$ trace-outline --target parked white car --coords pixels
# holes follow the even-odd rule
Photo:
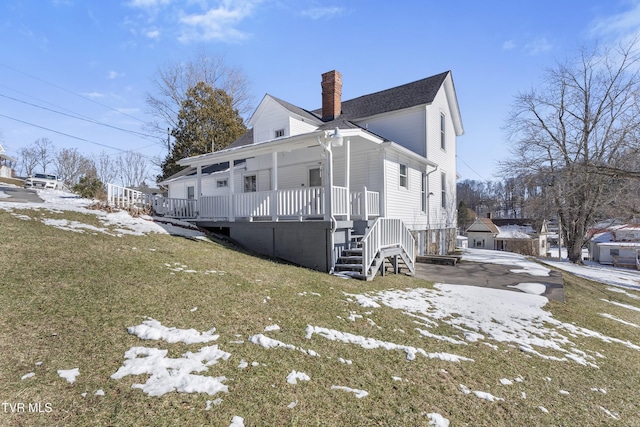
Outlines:
[[[26,179],[24,184],[24,188],[34,188],[57,189],[62,189],[63,186],[62,181],[59,180],[57,175],[51,174],[43,174],[37,173],[34,175],[30,176]]]

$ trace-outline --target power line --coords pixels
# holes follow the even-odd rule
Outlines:
[[[11,66],[4,64],[0,63],[0,66],[7,68],[41,82],[78,97],[87,101],[103,107],[132,119],[140,122],[144,124],[145,122],[138,118],[118,110],[105,104],[99,102],[67,89],[38,77],[17,69]]]
[[[92,144],[124,153],[138,150],[149,147],[156,144],[149,145],[144,147],[141,147],[135,150],[126,150],[101,143],[89,140],[85,138],[79,137],[49,128],[25,121],[12,117],[1,114],[0,113],[0,117],[2,117],[22,123],[31,126],[52,132],[58,134],[71,138]],[[146,155],[140,153],[140,155],[149,159],[153,161],[153,158]]]
[[[473,172],[484,181],[486,182],[490,182],[490,181],[486,179],[476,171],[469,165],[458,155],[456,153],[456,158],[459,160]]]
[[[127,129],[122,128],[95,120],[77,115],[55,110],[47,107],[42,106],[26,101],[15,98],[4,94],[0,94],[0,97],[2,97],[18,102],[38,108],[58,114],[95,124],[107,127],[129,133],[140,137],[145,139],[152,138],[156,138],[155,136],[148,134]]]

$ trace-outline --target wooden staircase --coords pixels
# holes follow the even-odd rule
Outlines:
[[[365,261],[365,251],[364,246],[373,244],[366,238],[370,236],[371,228],[368,227],[365,231],[365,235],[351,234],[351,239],[348,248],[343,250],[334,267],[334,272],[346,275],[363,280],[372,280],[378,272],[384,276],[387,269],[387,260],[395,274],[399,274],[404,267],[412,276],[415,272],[413,250],[413,238],[410,239],[411,248],[407,250],[407,238],[388,241],[381,247],[373,248],[375,255],[370,262]],[[372,239],[378,241],[381,239]],[[371,247],[368,252],[371,253]]]

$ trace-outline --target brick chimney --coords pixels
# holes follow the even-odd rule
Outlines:
[[[322,121],[329,121],[338,117],[341,113],[342,74],[334,69],[333,71],[322,74]]]

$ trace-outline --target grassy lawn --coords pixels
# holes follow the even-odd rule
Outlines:
[[[431,288],[434,284],[409,277],[389,275],[370,282],[348,280],[251,256],[219,242],[198,241],[165,235],[118,236],[65,231],[0,211],[0,400],[0,425],[25,426],[78,425],[202,425],[229,426],[233,416],[243,416],[245,425],[281,426],[428,425],[427,413],[439,412],[456,426],[640,425],[638,381],[640,377],[640,352],[624,345],[580,336],[569,337],[577,348],[599,356],[596,368],[529,355],[511,344],[491,341],[492,348],[481,341],[457,345],[419,335],[415,318],[386,306],[369,310],[344,296],[392,289]],[[165,349],[175,358],[204,345],[143,340],[127,333],[127,327],[141,324],[147,316],[173,327],[206,331],[214,327],[220,336],[214,343],[232,356],[213,365],[200,375],[223,377],[230,392],[211,395],[173,392],[154,398],[130,386],[147,381],[145,376],[129,376],[116,380],[110,378],[124,362],[124,353],[135,345]],[[551,301],[545,307],[556,319],[640,345],[640,329],[601,316],[602,311],[640,326],[640,313],[602,300],[608,300],[638,307],[640,301],[626,294],[609,291],[606,286],[566,275],[566,305]],[[308,324],[385,341],[468,357],[475,361],[451,362],[419,356],[410,362],[403,351],[367,349],[314,335],[310,340],[304,336]],[[247,338],[260,333],[288,344],[317,352],[319,357],[284,348],[269,349],[250,343]],[[460,384],[504,398],[493,403],[462,392]],[[307,373],[311,380],[292,385],[285,379],[292,370]],[[430,332],[453,337],[460,333],[441,321]],[[56,370],[79,368],[80,374],[72,384],[59,376]],[[17,403],[40,404],[41,412],[11,412]],[[95,218],[77,213],[54,214],[93,225]],[[359,399],[351,392],[332,389],[333,384],[368,391],[368,396]],[[15,213],[35,217],[37,212],[15,209]],[[223,402],[206,410],[207,402],[218,398]],[[501,378],[520,379],[507,386],[500,383]],[[281,330],[264,332],[266,326],[278,324]],[[22,380],[22,376],[32,371],[35,376]],[[604,410],[617,413],[618,421]],[[249,366],[237,367],[243,359]],[[545,349],[544,354],[561,355]]]

